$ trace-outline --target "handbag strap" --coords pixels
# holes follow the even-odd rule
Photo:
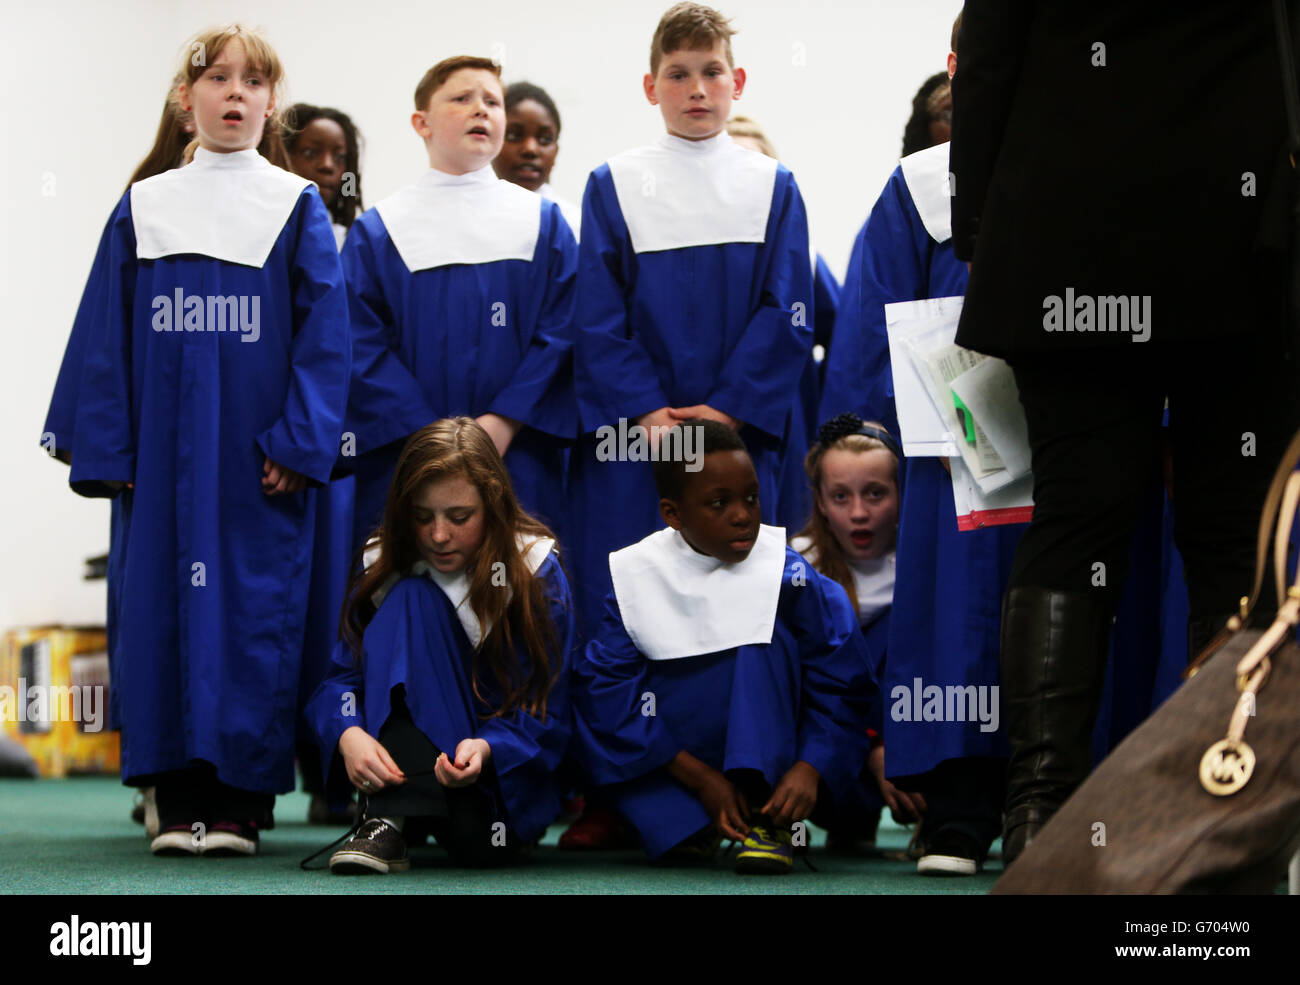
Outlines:
[[[1184,679],[1190,679],[1204,662],[1224,644],[1228,638],[1248,624],[1263,585],[1270,540],[1278,545],[1275,558],[1275,575],[1277,582],[1279,607],[1286,600],[1285,577],[1286,546],[1300,500],[1300,476],[1292,476],[1300,460],[1300,431],[1296,431],[1284,453],[1268,489],[1258,529],[1254,583],[1250,595],[1241,599],[1240,608],[1212,638],[1183,672]],[[1295,592],[1300,594],[1300,572],[1298,574]],[[1284,493],[1288,509],[1282,510]]]

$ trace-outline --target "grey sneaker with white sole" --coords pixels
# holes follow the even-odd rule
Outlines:
[[[337,874],[385,874],[409,870],[409,863],[406,841],[401,831],[393,823],[381,818],[372,818],[365,821],[357,831],[330,858],[330,870]]]

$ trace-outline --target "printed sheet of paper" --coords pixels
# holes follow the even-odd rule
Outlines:
[[[1032,515],[1032,475],[1025,475],[992,492],[984,492],[961,459],[953,458],[950,463],[956,518],[959,529],[964,531],[1005,524],[1028,522]]]
[[[985,358],[951,381],[951,387],[970,410],[978,426],[978,431],[991,445],[1001,465],[1016,479],[1029,474],[1031,466],[1026,420],[1012,370],[1004,361],[994,358]]]
[[[905,340],[924,333],[950,345],[955,337],[963,297],[949,297],[885,304],[886,328],[892,367],[896,408],[904,453],[910,457],[954,457],[959,455],[958,436],[939,413],[911,357]]]

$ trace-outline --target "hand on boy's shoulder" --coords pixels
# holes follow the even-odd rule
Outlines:
[[[675,408],[665,408],[673,421],[679,421],[695,419],[705,419],[717,421],[738,432],[744,423],[729,415],[706,404],[700,404],[687,407]]]

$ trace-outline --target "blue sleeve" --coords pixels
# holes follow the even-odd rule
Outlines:
[[[878,686],[872,672],[867,645],[843,588],[803,565],[805,585],[799,586],[787,579],[781,591],[793,594],[786,616],[799,642],[802,670],[802,689],[797,732],[797,758],[814,766],[834,793],[855,782],[865,763],[868,746],[867,728],[879,726],[880,702]]]
[[[308,188],[300,198],[292,221],[297,223],[290,278],[294,325],[290,381],[282,417],[258,437],[258,444],[268,458],[319,483],[328,483],[338,454],[348,390],[351,360],[346,289],[329,216],[315,188]]]
[[[574,735],[573,755],[595,784],[601,785],[634,779],[669,763],[682,748],[658,715],[643,715],[646,661],[626,633],[615,594],[611,591],[606,597],[604,614],[599,630],[576,661],[573,683]]]
[[[358,456],[408,436],[440,416],[427,403],[422,389],[397,352],[399,330],[380,273],[380,258],[376,256],[377,233],[384,231],[377,213],[370,210],[351,226],[341,256],[346,282],[352,337],[352,371],[345,430],[354,436]]]
[[[129,193],[125,194],[111,220],[107,252],[98,256],[90,278],[100,302],[85,329],[85,348],[72,432],[79,436],[71,454],[69,482],[76,493],[91,497],[114,497],[120,487],[115,484],[135,481],[136,450],[133,428],[132,365],[133,313],[137,270],[136,249]]]
[[[768,264],[764,272],[757,307],[720,373],[720,384],[704,402],[779,439],[784,436],[785,427],[813,342],[811,307],[813,302],[812,275],[806,216],[802,198],[791,174],[779,166],[766,235]]]
[[[575,384],[582,432],[590,433],[605,424],[616,424],[621,417],[630,420],[669,405],[652,360],[638,339],[628,336],[628,302],[634,290],[635,256],[607,165],[603,165],[590,175],[583,200],[582,236],[579,248],[576,313]]]
[[[544,720],[517,709],[510,717],[502,716],[489,719],[479,728],[478,737],[487,741],[491,749],[491,763],[501,784],[502,792],[513,817],[518,811],[517,805],[542,803],[554,786],[554,775],[565,755],[570,734],[569,681],[572,661],[577,645],[576,628],[570,589],[556,557],[551,555],[537,574],[546,580],[550,614],[557,638],[558,652],[552,655],[553,684],[548,696]],[[520,647],[521,666],[527,674],[528,662],[526,650]]]
[[[534,274],[537,289],[544,292],[539,318],[531,339],[529,348],[511,380],[491,401],[490,412],[516,419],[535,429],[562,439],[574,438],[577,432],[577,410],[573,389],[574,306],[576,298],[578,245],[558,206],[543,199],[543,224],[534,265],[542,275]]]
[[[337,750],[340,737],[347,728],[354,726],[365,728],[362,673],[349,646],[339,639],[331,653],[329,667],[324,679],[308,701],[303,712],[304,718],[319,740],[321,752],[321,764],[324,775],[328,779],[331,761]]]
[[[105,276],[108,266],[114,221],[110,219],[102,231],[92,268],[75,316],[44,425],[41,442],[47,453],[65,463],[69,462],[73,444],[75,419],[84,363],[85,350],[97,315],[104,310],[107,301],[103,293],[106,288]]]
[[[815,316],[814,325],[814,343],[828,350],[830,346],[839,307],[841,287],[823,257],[817,253],[814,277],[814,303]]]
[[[920,300],[929,296],[929,261],[931,240],[920,221],[900,168],[896,168],[859,234],[855,243],[840,301],[835,338],[829,352],[819,419],[824,420],[849,410],[869,420],[877,420],[898,436],[898,427],[884,308],[888,302]]]

